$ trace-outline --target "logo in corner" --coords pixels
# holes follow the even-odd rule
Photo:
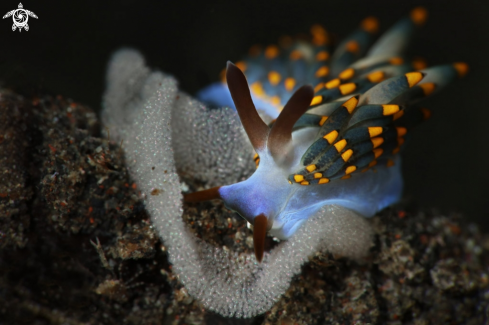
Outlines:
[[[13,10],[9,12],[3,16],[3,19],[7,18],[11,16],[13,17],[13,20],[12,31],[16,31],[17,27],[20,33],[23,28],[27,31],[29,30],[29,27],[27,23],[28,21],[28,17],[30,16],[37,19],[39,17],[36,15],[31,11],[23,9],[23,7],[22,3],[19,3],[18,8]]]

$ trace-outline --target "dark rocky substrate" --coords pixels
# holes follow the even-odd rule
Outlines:
[[[128,176],[120,144],[100,137],[100,124],[96,115],[91,109],[60,96],[42,96],[25,98],[8,90],[0,90],[0,324],[485,324],[489,311],[489,236],[480,233],[476,225],[466,225],[461,216],[418,211],[400,207],[385,210],[372,220],[376,235],[370,256],[364,261],[358,262],[318,252],[294,279],[289,289],[270,311],[263,315],[247,320],[227,319],[206,311],[182,287],[167,260],[166,248],[156,234],[146,213],[136,184]],[[185,207],[184,219],[195,234],[213,244],[244,252],[251,252],[250,231],[244,222],[217,202],[189,205]],[[200,186],[185,179],[191,189]],[[269,248],[275,244],[270,238]]]

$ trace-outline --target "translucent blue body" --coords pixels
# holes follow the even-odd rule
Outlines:
[[[286,160],[273,156],[269,147],[255,147],[259,160],[258,168],[252,176],[243,182],[220,187],[219,194],[227,207],[235,211],[252,224],[257,215],[267,216],[269,233],[283,239],[291,237],[304,221],[325,205],[340,205],[368,218],[399,200],[402,194],[401,159],[398,154],[406,131],[424,119],[425,111],[415,106],[418,101],[443,87],[455,77],[464,75],[468,67],[462,63],[426,68],[418,63],[406,61],[402,55],[414,31],[426,19],[424,9],[414,9],[410,16],[397,23],[372,46],[368,49],[375,27],[373,19],[364,21],[359,29],[338,46],[330,58],[322,61],[330,49],[327,43],[306,44],[299,40],[278,56],[274,47],[245,60],[242,64],[256,109],[275,119],[290,98],[293,91],[300,87],[299,81],[311,84],[316,92],[309,108],[294,124],[291,143],[283,152]],[[196,96],[201,100],[214,106],[236,107],[227,85],[223,83],[215,83],[200,91]],[[355,98],[355,104],[349,108],[348,102]],[[337,132],[332,140],[325,135]],[[287,84],[292,79],[295,83]]]

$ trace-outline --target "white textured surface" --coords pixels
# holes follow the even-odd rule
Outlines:
[[[220,186],[234,183],[246,179],[255,169],[255,164],[252,158],[254,153],[235,110],[227,107],[220,109],[209,110],[200,102],[181,92],[172,115],[172,141],[178,170],[182,173],[207,183],[208,187]]]
[[[308,260],[308,256],[321,249],[326,249],[332,253],[352,257],[360,257],[368,251],[371,240],[370,226],[365,220],[349,210],[336,206],[323,207],[301,227],[291,239],[281,243],[265,257],[263,263],[257,264],[254,255],[238,255],[210,245],[196,238],[187,230],[181,217],[182,208],[179,178],[176,172],[172,144],[176,146],[179,168],[202,179],[211,182],[234,180],[249,173],[249,164],[243,160],[250,146],[243,134],[234,113],[228,110],[208,112],[197,102],[182,93],[177,101],[177,86],[175,80],[158,72],[151,73],[144,65],[144,60],[136,51],[122,50],[115,54],[109,66],[107,91],[104,96],[103,122],[111,131],[111,137],[124,140],[125,153],[131,175],[146,198],[146,207],[162,239],[168,247],[169,258],[174,270],[191,295],[201,300],[205,307],[226,316],[250,317],[267,311],[288,288],[291,278],[300,271],[303,263]],[[198,152],[203,157],[197,157],[191,153],[199,146],[209,146]],[[216,171],[205,169],[218,165],[223,176],[216,176]],[[160,194],[155,196],[149,193],[156,188],[161,189]],[[203,160],[202,166],[191,165]],[[222,130],[227,130],[232,134],[221,134]],[[226,149],[233,151],[229,155],[225,153]],[[195,128],[189,127],[190,122]]]

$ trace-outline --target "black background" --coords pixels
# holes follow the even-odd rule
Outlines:
[[[149,2],[128,0],[113,2],[89,1],[30,1],[23,1],[24,8],[33,11],[40,19],[29,18],[29,32],[11,32],[12,18],[0,20],[0,80],[5,85],[28,91],[47,91],[69,97],[89,105],[96,110],[100,111],[106,65],[111,53],[121,47],[132,47],[140,50],[145,56],[150,66],[174,75],[179,81],[182,90],[192,93],[217,79],[227,60],[238,61],[251,45],[273,43],[283,34],[307,33],[312,24],[321,23],[338,38],[342,38],[355,28],[362,19],[370,15],[379,17],[382,32],[416,6],[423,5],[429,10],[430,16],[426,25],[418,35],[410,50],[410,54],[424,56],[430,65],[463,61],[470,65],[470,74],[463,80],[458,80],[442,92],[425,102],[427,107],[433,110],[433,117],[416,130],[403,154],[406,196],[411,203],[424,207],[438,207],[444,212],[459,211],[465,214],[468,220],[476,220],[489,230],[488,170],[489,115],[487,78],[489,71],[489,1],[323,1],[238,2],[197,2],[167,1]],[[18,0],[3,0],[0,4],[0,16],[18,7]]]

